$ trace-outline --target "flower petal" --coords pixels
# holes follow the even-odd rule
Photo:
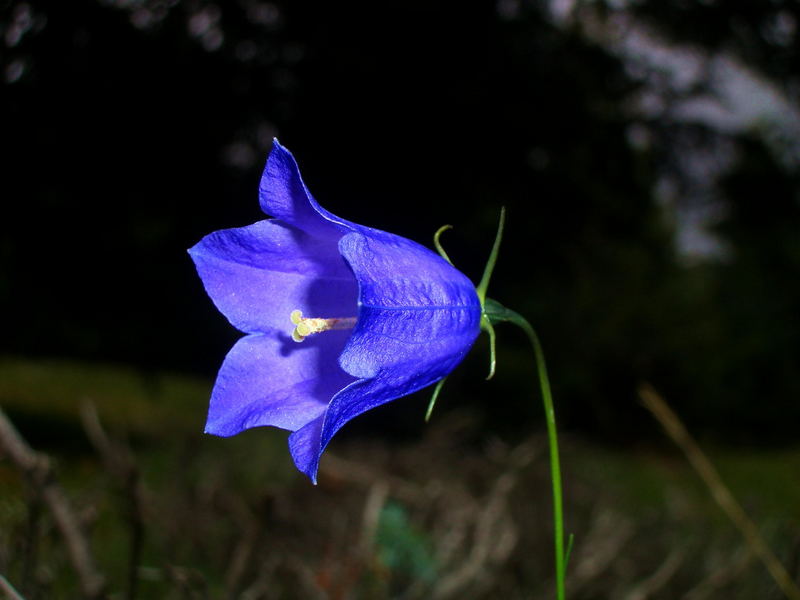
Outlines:
[[[239,340],[228,354],[219,372],[212,394],[205,432],[222,436],[231,436],[249,428],[268,425],[294,431],[301,428],[323,414],[330,399],[334,394],[354,380],[337,365],[337,358],[349,332],[337,331],[297,344],[287,335],[272,334],[247,336]]]
[[[335,240],[315,238],[297,229],[273,220],[265,220],[246,227],[217,231],[205,237],[189,251],[207,292],[217,307],[235,327],[247,333],[279,331],[291,332],[290,313],[297,308],[308,316],[325,317],[355,317],[357,284],[350,270],[339,255]]]
[[[339,250],[350,266],[359,284],[359,319],[355,330],[340,359],[344,371],[361,378],[375,377],[382,369],[420,362],[421,371],[424,364],[439,362],[453,355],[464,356],[479,333],[481,307],[474,286],[469,279],[433,252],[405,238],[373,230],[367,235],[359,233],[347,234],[339,243]],[[430,383],[447,374],[450,370],[439,369],[440,373]]]
[[[260,203],[262,209],[265,213],[283,221],[317,237],[338,240],[343,232],[342,227],[347,227],[350,223],[333,215],[321,207],[312,196],[302,179],[298,166],[292,154],[275,139],[262,176],[259,189]]]
[[[359,379],[338,392],[332,399],[324,415],[290,436],[290,449],[298,469],[315,481],[321,454],[335,433],[350,420],[373,408],[426,387],[450,373],[463,359],[480,331],[480,302],[471,282],[447,262],[418,244],[388,233],[368,229],[366,233],[350,233],[339,242],[340,251],[350,265],[359,283],[359,317],[356,327],[339,360],[343,369]]]
[[[322,451],[320,447],[320,437],[324,415],[310,422],[290,435],[288,440],[290,453],[298,470],[308,476],[315,485],[317,482],[317,474],[319,462]]]

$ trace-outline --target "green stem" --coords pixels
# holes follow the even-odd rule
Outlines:
[[[507,321],[519,326],[527,335],[534,351],[545,411],[549,445],[550,463],[553,497],[554,535],[556,583],[557,600],[565,600],[565,581],[567,557],[564,542],[563,508],[561,474],[555,414],[550,385],[543,351],[537,335],[526,319],[517,313],[500,305],[496,302],[488,299],[485,308],[486,316],[493,322]]]
[[[565,600],[565,572],[566,566],[564,544],[563,508],[561,476],[556,421],[550,385],[545,363],[545,359],[538,336],[528,322],[523,318],[515,313],[516,319],[511,320],[525,331],[534,349],[545,411],[549,443],[550,465],[553,490],[554,534],[555,550],[557,596],[558,600]]]

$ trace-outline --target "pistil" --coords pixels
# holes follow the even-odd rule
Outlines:
[[[292,339],[296,342],[301,342],[307,337],[313,334],[331,330],[339,330],[350,329],[354,327],[356,322],[356,317],[330,318],[305,318],[300,310],[293,310],[290,315],[290,321],[296,326],[292,332]]]

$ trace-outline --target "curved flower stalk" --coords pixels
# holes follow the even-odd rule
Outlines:
[[[334,434],[351,419],[370,409],[440,381],[460,363],[481,331],[482,301],[470,280],[437,254],[406,238],[343,220],[322,208],[307,190],[292,154],[275,141],[262,176],[259,192],[262,211],[274,217],[245,227],[215,231],[189,250],[205,288],[215,305],[236,328],[247,334],[236,343],[225,358],[213,389],[205,432],[227,437],[256,426],[273,426],[291,431],[289,447],[297,468],[315,482],[320,458]]]

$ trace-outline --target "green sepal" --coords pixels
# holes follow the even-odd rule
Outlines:
[[[495,267],[504,230],[505,218],[505,207],[501,207],[500,217],[495,240],[481,280],[476,288],[476,291],[481,303],[484,308],[486,298],[486,294],[494,268]]]
[[[489,342],[490,362],[489,373],[486,379],[488,381],[494,377],[496,366],[496,336],[492,321],[484,311],[481,316],[480,326],[482,331],[485,331],[489,337]]]
[[[435,232],[434,237],[434,245],[436,249],[440,256],[446,260],[449,264],[453,265],[453,264],[440,242],[440,238],[443,233],[453,228],[453,225],[446,224],[441,227]]]
[[[498,302],[490,298],[486,298],[483,305],[482,320],[485,320],[492,325],[505,322],[514,322],[514,318],[515,312],[508,309]]]
[[[428,422],[432,413],[434,406],[436,402],[447,377],[445,377],[437,383],[429,403],[424,419],[426,423]]]

